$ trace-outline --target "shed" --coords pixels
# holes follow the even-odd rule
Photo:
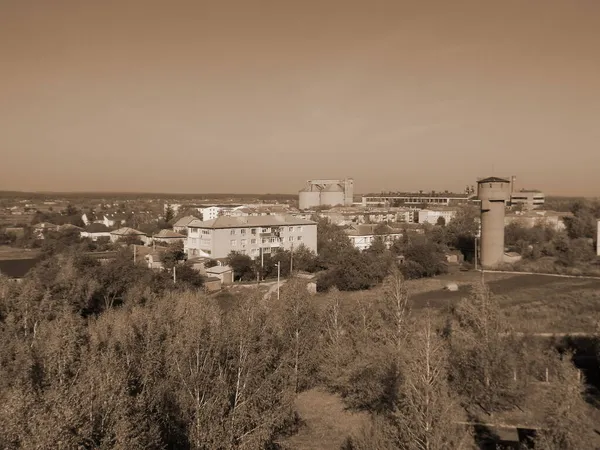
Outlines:
[[[219,278],[224,285],[233,284],[233,270],[230,266],[224,265],[226,266],[216,266],[205,269],[207,277],[215,277]]]
[[[205,280],[204,285],[205,291],[209,293],[211,292],[215,292],[220,290],[222,285],[221,280],[220,278],[214,277],[210,277]]]

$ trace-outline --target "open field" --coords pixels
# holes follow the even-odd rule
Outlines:
[[[564,278],[542,275],[523,275],[500,273],[485,273],[484,279],[495,296],[517,332],[553,332],[557,333],[582,332],[592,333],[597,331],[600,323],[600,280]],[[428,306],[435,309],[447,309],[469,295],[471,284],[479,282],[481,275],[476,272],[459,272],[429,279],[407,281],[411,300],[411,309],[417,312]],[[344,302],[351,303],[358,301],[368,301],[384,294],[381,286],[368,291],[341,293]],[[448,282],[454,282],[460,287],[454,293],[443,289]],[[319,294],[316,298],[323,298],[324,294]]]
[[[39,255],[39,251],[26,249],[16,248],[11,247],[7,246],[0,246],[0,260],[25,259],[34,258]]]

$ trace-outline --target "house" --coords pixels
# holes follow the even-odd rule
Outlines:
[[[110,241],[115,242],[123,239],[132,238],[137,238],[141,240],[145,245],[148,239],[146,234],[140,231],[128,227],[124,227],[110,232]]]
[[[195,220],[200,220],[196,217],[191,215],[187,216],[185,216],[179,219],[174,223],[173,227],[173,231],[174,231],[178,233],[187,232],[187,227],[189,223]]]
[[[50,231],[54,232],[59,230],[59,229],[58,225],[46,222],[43,222],[33,225],[33,232],[36,236],[36,237],[40,239],[44,239],[44,233]]]
[[[402,233],[400,230],[391,228],[387,225],[379,224],[356,224],[345,230],[353,245],[361,251],[370,248],[376,237],[381,237],[383,240],[387,248],[391,247],[394,241],[402,237]]]
[[[22,281],[25,276],[35,267],[39,260],[38,258],[21,258],[17,259],[12,259],[0,260],[0,275],[8,277],[10,280],[18,282]]]
[[[253,216],[233,217],[221,216],[216,219],[204,221],[192,221],[188,226],[187,238],[184,244],[184,249],[189,257],[203,256],[214,259],[225,258],[233,251],[248,255],[253,258],[257,258],[262,254],[269,254],[279,248],[289,250],[302,245],[316,252],[317,248],[317,223],[287,215],[269,215],[265,216]]]
[[[108,227],[121,226],[126,224],[127,216],[126,214],[118,212],[112,213],[105,213],[103,216],[102,223]]]
[[[110,239],[111,234],[111,230],[105,225],[101,223],[92,223],[80,232],[80,236],[84,238],[90,238],[93,242],[103,238]]]
[[[152,236],[152,241],[168,244],[178,242],[183,242],[186,238],[186,236],[169,229],[163,229],[157,234]]]
[[[216,266],[205,269],[205,272],[208,277],[215,277],[219,279],[223,285],[233,284],[233,269],[229,266]]]

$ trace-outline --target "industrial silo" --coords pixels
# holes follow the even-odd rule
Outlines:
[[[320,205],[321,194],[320,191],[315,188],[314,190],[304,189],[299,192],[299,209],[303,210],[312,209]]]
[[[481,231],[480,260],[482,268],[492,268],[503,262],[504,256],[504,233],[505,205],[510,197],[510,189],[511,185],[510,180],[496,177],[491,177],[478,180],[478,198],[481,204]]]
[[[345,196],[343,187],[338,184],[330,184],[325,186],[321,193],[321,200],[320,198],[321,205],[330,205],[328,206],[345,205]]]

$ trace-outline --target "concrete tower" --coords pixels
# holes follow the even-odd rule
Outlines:
[[[481,233],[480,260],[482,268],[492,268],[503,262],[504,256],[504,234],[505,204],[510,198],[511,180],[497,177],[491,177],[478,180],[478,198],[481,203]]]

